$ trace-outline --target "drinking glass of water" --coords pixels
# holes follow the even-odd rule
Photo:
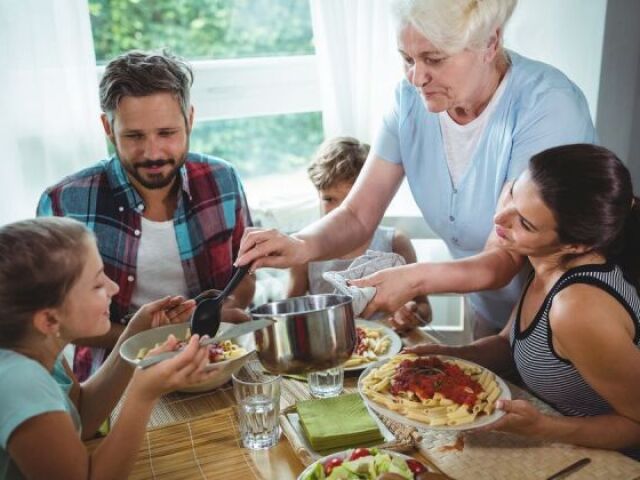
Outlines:
[[[234,395],[238,404],[241,439],[244,447],[252,449],[266,449],[276,445],[280,437],[279,416],[281,377],[264,372],[261,365],[258,361],[249,361],[240,370],[232,375]]]
[[[321,398],[333,397],[339,395],[343,389],[343,385],[344,373],[343,368],[340,366],[334,368],[308,373],[307,378],[309,390],[314,397]]]

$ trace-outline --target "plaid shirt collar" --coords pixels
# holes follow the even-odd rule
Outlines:
[[[111,158],[107,160],[106,173],[110,188],[115,198],[122,198],[124,203],[130,208],[140,211],[144,211],[144,202],[139,193],[130,181],[128,175],[123,166],[118,156],[114,154]],[[192,200],[187,173],[187,169],[183,163],[178,172],[180,177],[181,189],[186,194],[190,201]]]

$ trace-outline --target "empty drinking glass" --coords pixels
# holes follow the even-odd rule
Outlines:
[[[244,365],[239,371],[232,375],[234,395],[238,404],[240,430],[242,442],[246,448],[257,449],[264,449],[269,448],[277,444],[280,434],[279,420],[280,394],[281,377],[264,372],[261,365],[258,361],[251,361]]]
[[[325,398],[339,395],[343,389],[343,385],[344,373],[343,368],[340,366],[334,368],[318,371],[308,373],[307,378],[309,390],[314,397]]]

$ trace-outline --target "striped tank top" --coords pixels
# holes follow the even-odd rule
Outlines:
[[[549,314],[555,295],[563,289],[577,283],[593,285],[607,292],[620,302],[629,313],[635,325],[634,344],[640,348],[640,298],[636,289],[624,276],[620,268],[612,263],[602,265],[585,265],[566,271],[547,295],[531,324],[524,331],[520,331],[522,301],[533,279],[532,275],[523,292],[510,336],[511,345],[514,361],[523,381],[532,392],[565,416],[592,416],[610,413],[614,410],[606,400],[595,391],[584,379],[572,363],[558,356],[553,347],[549,322]],[[639,460],[640,450],[623,452]],[[603,319],[604,326],[607,319]]]

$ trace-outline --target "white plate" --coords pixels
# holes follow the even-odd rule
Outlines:
[[[346,368],[344,368],[344,371],[358,371],[371,366],[376,366],[381,364],[401,351],[403,347],[402,341],[398,334],[392,329],[378,322],[361,319],[356,319],[356,327],[380,330],[383,336],[388,336],[391,342],[386,353],[379,355],[377,360]]]
[[[178,324],[168,325],[140,332],[126,340],[120,347],[120,356],[133,365],[137,365],[139,361],[136,357],[141,348],[153,348],[156,344],[165,342],[170,333],[181,339],[185,339],[189,326],[189,322]],[[250,354],[255,350],[255,344],[253,332],[233,339],[232,342],[246,349],[248,354],[236,358],[210,364],[210,368],[219,370],[219,374],[206,382],[179,390],[185,392],[201,392],[214,389],[228,382],[233,374],[250,358]],[[234,325],[222,321],[219,331],[221,333]]]
[[[479,416],[473,422],[466,424],[449,426],[445,425],[434,426],[412,419],[406,417],[400,413],[389,409],[368,398],[362,391],[362,381],[376,366],[373,365],[362,372],[358,381],[358,391],[365,402],[372,410],[393,420],[404,425],[412,426],[419,429],[426,430],[438,430],[459,431],[472,430],[492,423],[505,415],[504,411],[496,409],[492,414]],[[510,390],[506,383],[495,373],[491,372],[494,376],[501,391],[499,399],[511,400],[511,395]],[[480,368],[486,370],[485,368],[473,362],[458,358],[448,356],[434,355],[444,360],[452,360],[461,361]]]
[[[334,458],[341,458],[343,459],[349,456],[354,449],[354,448],[328,455],[319,459],[315,462],[309,465],[297,478],[297,480],[302,480],[304,476],[311,472],[317,463],[324,463],[328,460]],[[423,463],[418,459],[396,452],[382,449],[378,449],[380,453],[385,453],[393,457],[399,457],[405,460],[411,459],[420,462],[425,467],[427,471],[432,471],[428,466]]]

